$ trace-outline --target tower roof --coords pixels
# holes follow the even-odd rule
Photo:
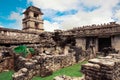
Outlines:
[[[40,9],[34,6],[30,6],[25,10],[26,11],[22,13],[25,14],[29,12],[30,11],[32,11],[40,14],[43,15],[43,14]]]

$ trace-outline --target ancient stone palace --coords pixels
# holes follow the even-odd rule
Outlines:
[[[36,75],[44,77],[50,75],[55,71],[65,67],[70,66],[74,64],[82,61],[85,60],[89,60],[89,63],[84,65],[83,64],[82,71],[85,75],[85,79],[74,79],[77,80],[120,80],[120,58],[119,54],[120,48],[120,24],[115,23],[117,22],[112,22],[104,24],[96,25],[95,24],[87,26],[78,27],[68,30],[64,31],[60,30],[56,30],[53,32],[48,32],[44,31],[44,21],[42,18],[43,13],[42,13],[40,9],[34,6],[30,6],[23,12],[24,16],[24,19],[22,20],[23,28],[22,30],[11,29],[5,28],[0,28],[0,72],[4,71],[5,70],[15,70],[15,72],[12,77],[13,77],[13,80],[31,80],[33,76],[37,76]],[[25,45],[29,47],[31,47],[35,49],[35,53],[31,59],[27,59],[19,55],[16,55],[14,51],[13,50],[16,46],[20,46],[18,45]],[[105,57],[98,59],[91,59],[97,57],[96,56],[98,55],[102,55]],[[74,80],[72,79],[59,79],[62,80]],[[97,76],[93,77],[95,76],[97,72]],[[106,61],[107,63],[104,62]],[[110,73],[113,72],[115,73]]]

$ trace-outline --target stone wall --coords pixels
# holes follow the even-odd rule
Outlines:
[[[28,43],[39,43],[39,35],[35,33],[32,33],[19,30],[9,29],[4,28],[0,28],[0,44],[15,44]]]
[[[13,80],[30,80],[34,75],[43,76],[41,77],[46,76],[53,74],[52,73],[52,72],[64,67],[69,66],[75,63],[73,57],[69,55],[54,56],[50,56],[42,55],[40,56],[36,56],[29,60],[28,60],[24,58],[19,56],[17,60],[15,62],[16,67],[15,68],[17,72],[13,75]],[[24,70],[25,68],[25,71],[20,71],[23,70]]]
[[[15,62],[15,66],[16,64],[15,69],[17,72],[13,74],[15,75],[11,76],[13,77],[13,80],[29,80],[35,75],[40,75],[40,64],[37,64],[39,63],[35,60],[29,60],[19,56],[17,60]]]
[[[85,52],[84,54],[80,53],[83,55],[78,55],[79,54],[77,52],[71,51],[67,54],[57,55],[52,55],[40,54],[36,56],[32,57],[32,59],[28,59],[30,60],[24,58],[20,56],[16,57],[15,60],[15,68],[16,72],[13,76],[13,80],[30,80],[33,76],[37,75],[43,77],[50,75],[55,71],[65,67],[70,66],[76,63],[77,62],[90,58],[88,56],[90,55],[85,55]],[[76,52],[79,58],[77,60],[79,61],[76,61],[76,54],[75,56]],[[25,69],[26,71],[27,72],[21,71],[21,69]],[[21,74],[23,75],[20,75]]]
[[[106,57],[102,57],[94,59],[89,60],[89,63],[82,65],[82,70],[81,70],[85,75],[85,80],[120,80],[120,54],[110,54],[110,55]]]
[[[83,50],[86,50],[86,39],[84,38],[76,38],[76,46],[81,47],[82,47]]]
[[[14,68],[14,55],[11,50],[11,48],[4,47],[0,47],[0,72],[7,70],[13,70]]]
[[[115,35],[117,36],[112,37],[112,47],[115,48],[115,49],[120,51],[120,43],[119,45],[120,41],[120,36],[119,35]]]

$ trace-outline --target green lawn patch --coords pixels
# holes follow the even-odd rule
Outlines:
[[[83,75],[80,71],[81,67],[81,65],[87,63],[87,61],[83,61],[83,62],[76,64],[73,65],[65,68],[63,68],[55,72],[50,76],[42,78],[37,76],[33,77],[33,79],[31,80],[53,80],[54,77],[61,75],[65,75],[73,77],[81,77]],[[0,80],[12,80],[12,74],[15,72],[13,71],[7,71],[9,72],[4,72],[0,73]]]
[[[8,72],[4,72],[0,73],[0,80],[12,80],[12,74],[15,72],[13,71],[6,71]]]
[[[50,76],[42,78],[37,76],[35,78],[34,76],[32,80],[53,80],[54,77],[61,75],[65,75],[73,77],[82,77],[83,74],[80,72],[81,66],[83,64],[87,63],[87,61],[83,61],[83,62],[77,64],[64,68],[61,69],[55,72]]]

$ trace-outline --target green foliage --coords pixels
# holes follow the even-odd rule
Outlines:
[[[7,71],[9,72],[4,72],[0,73],[0,80],[12,80],[12,74],[15,72],[13,71]]]
[[[24,45],[21,45],[19,46],[15,48],[14,47],[14,52],[23,56],[24,57],[25,57],[29,54],[34,54],[35,52],[33,48],[28,48],[28,47]]]
[[[34,55],[35,51],[33,48],[29,48],[29,52],[30,51],[32,55],[33,53]]]
[[[59,70],[55,72],[50,76],[42,78],[37,76],[32,79],[33,80],[53,80],[54,77],[61,75],[65,75],[73,77],[82,77],[83,74],[80,72],[81,66],[83,64],[87,63],[87,61],[82,61],[84,62],[80,63],[64,68]]]

